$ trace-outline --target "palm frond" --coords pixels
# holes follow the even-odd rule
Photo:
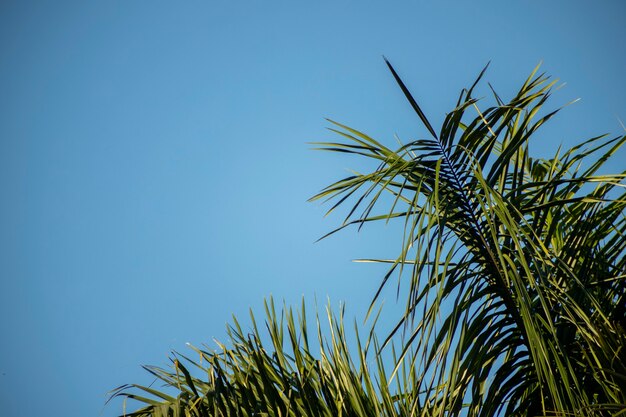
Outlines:
[[[337,149],[374,159],[379,164],[374,171],[339,181],[312,198],[332,200],[345,195],[332,209],[356,198],[341,228],[351,224],[405,217],[405,247],[382,281],[372,305],[393,272],[409,279],[406,309],[393,332],[406,332],[405,352],[416,351],[419,392],[425,393],[423,415],[457,415],[480,416],[509,415],[602,415],[626,408],[624,258],[625,241],[624,174],[596,174],[626,140],[626,136],[611,139],[593,138],[549,160],[531,158],[528,141],[560,110],[542,111],[555,83],[535,70],[508,104],[494,92],[496,104],[481,111],[472,93],[484,71],[470,89],[463,91],[455,109],[447,115],[438,135],[388,60],[391,72],[431,137],[416,139],[392,151],[360,132],[359,143],[368,147],[355,152],[344,143],[322,149]],[[339,133],[350,140],[352,129]]]
[[[251,314],[252,328],[246,332],[235,318],[228,330],[228,341],[214,349],[192,347],[198,361],[175,352],[170,369],[145,367],[164,387],[154,388],[133,384],[120,387],[112,392],[111,398],[121,397],[143,404],[143,408],[125,415],[158,417],[167,416],[329,416],[408,416],[421,408],[419,396],[413,388],[416,375],[407,367],[403,367],[401,375],[391,383],[385,367],[387,363],[395,363],[395,357],[387,360],[377,354],[379,347],[374,331],[369,331],[364,341],[360,338],[358,328],[350,339],[344,325],[343,310],[336,316],[328,307],[325,326],[316,313],[314,330],[309,332],[304,301],[298,314],[287,308],[278,313],[272,298],[265,303],[266,317],[263,331],[257,326],[255,316]],[[354,346],[352,354],[348,346]]]

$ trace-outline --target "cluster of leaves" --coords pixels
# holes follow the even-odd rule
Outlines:
[[[364,347],[357,341],[356,351],[349,355],[342,321],[330,314],[331,338],[326,341],[318,327],[319,356],[312,354],[307,341],[306,320],[294,321],[291,311],[287,312],[288,347],[283,344],[284,321],[269,307],[266,324],[273,343],[267,351],[256,328],[248,335],[236,324],[229,334],[231,346],[212,352],[198,351],[206,365],[186,360],[206,373],[206,379],[193,378],[177,359],[173,371],[147,368],[159,379],[179,392],[174,398],[147,387],[131,386],[158,398],[141,397],[126,385],[114,394],[143,401],[149,406],[131,415],[221,415],[468,416],[583,416],[626,415],[626,231],[624,174],[600,174],[601,167],[626,142],[626,136],[592,138],[549,159],[532,159],[527,142],[557,111],[541,112],[554,84],[536,69],[508,103],[493,92],[495,105],[481,110],[473,92],[484,71],[470,88],[463,91],[437,133],[389,62],[388,67],[430,136],[391,149],[363,133],[332,121],[335,130],[345,141],[319,144],[322,149],[362,156],[379,164],[371,173],[353,175],[336,182],[313,198],[337,201],[329,211],[353,201],[340,230],[348,226],[395,219],[404,220],[403,250],[396,259],[373,261],[391,263],[371,306],[395,273],[405,284],[406,308],[392,333],[379,346],[372,331]],[[391,350],[394,369],[387,372],[378,352]],[[391,340],[401,334],[402,346],[396,354]],[[371,349],[376,355],[367,361]]]
[[[329,337],[325,337],[320,316],[315,314],[316,336],[310,345],[304,301],[298,314],[285,307],[278,315],[273,300],[265,302],[266,320],[261,332],[251,312],[252,332],[244,332],[236,319],[228,329],[229,347],[219,344],[219,350],[203,350],[191,347],[199,356],[199,362],[177,353],[171,371],[152,366],[145,369],[174,391],[174,395],[148,387],[135,384],[120,387],[113,392],[113,397],[120,396],[147,404],[144,408],[123,415],[162,417],[185,416],[351,416],[392,417],[400,415],[411,415],[418,404],[416,391],[412,389],[417,376],[404,366],[395,388],[388,384],[382,357],[374,354],[380,350],[375,334],[371,331],[363,344],[355,324],[356,334],[355,358],[349,352],[342,310],[338,317],[327,308],[327,320]]]

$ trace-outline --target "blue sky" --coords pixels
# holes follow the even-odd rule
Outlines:
[[[352,258],[393,256],[400,243],[396,232],[382,227],[346,232],[319,243],[312,242],[339,223],[339,217],[323,218],[324,207],[305,200],[356,165],[348,158],[311,151],[307,142],[331,139],[324,116],[354,126],[389,144],[395,134],[405,141],[425,133],[385,67],[382,56],[387,55],[436,126],[454,103],[459,90],[470,83],[488,61],[492,61],[486,78],[507,98],[540,60],[544,71],[567,84],[552,99],[554,108],[581,97],[540,133],[533,149],[546,156],[561,144],[567,146],[596,134],[622,131],[619,120],[626,121],[625,2],[533,1],[359,2],[190,2],[181,3],[140,1],[60,2],[3,1],[0,7],[0,290],[0,405],[8,417],[114,415],[122,411],[119,401],[104,408],[107,390],[128,382],[151,383],[140,364],[165,365],[168,351],[223,338],[232,313],[246,321],[249,307],[261,312],[263,298],[270,295],[295,305],[303,295],[309,300],[347,302],[349,314],[360,318],[384,270],[350,262]],[[623,162],[611,166],[622,171]]]

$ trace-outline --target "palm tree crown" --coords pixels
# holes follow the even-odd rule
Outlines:
[[[148,405],[132,415],[173,415],[216,416],[237,415],[300,416],[583,416],[626,415],[626,270],[625,266],[626,231],[624,174],[600,174],[603,164],[626,142],[626,136],[592,138],[549,159],[531,158],[528,143],[537,130],[559,111],[541,112],[554,84],[536,69],[508,103],[493,91],[494,105],[481,110],[473,93],[485,70],[469,89],[464,89],[437,133],[393,67],[386,64],[429,135],[392,149],[363,133],[331,121],[342,141],[318,144],[321,149],[352,154],[374,160],[378,167],[366,174],[356,173],[331,185],[311,199],[335,200],[329,211],[349,203],[346,220],[329,235],[348,226],[397,219],[404,223],[403,249],[396,259],[373,261],[391,264],[371,305],[395,273],[402,278],[406,307],[393,332],[380,342],[372,330],[350,355],[341,317],[329,313],[331,336],[324,336],[318,325],[316,350],[308,344],[306,319],[295,320],[291,309],[278,316],[268,301],[266,324],[272,346],[264,347],[257,327],[247,334],[235,322],[229,334],[230,344],[215,351],[198,350],[202,363],[178,356],[171,371],[151,367],[149,371],[179,393],[171,396],[147,387],[123,386],[114,394],[140,400]],[[182,362],[201,368],[205,378],[192,376]],[[394,365],[388,368],[378,352],[390,350]]]

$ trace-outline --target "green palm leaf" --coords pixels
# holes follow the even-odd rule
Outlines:
[[[406,332],[405,353],[416,349],[418,382],[417,390],[425,394],[423,415],[457,415],[482,416],[505,415],[604,415],[626,410],[624,259],[624,174],[596,175],[600,167],[626,142],[626,136],[602,142],[597,137],[549,160],[531,159],[527,142],[557,111],[541,114],[553,83],[535,70],[508,104],[495,94],[496,105],[481,111],[471,89],[463,91],[456,108],[447,115],[438,136],[390,63],[391,72],[433,139],[416,139],[393,152],[361,133],[357,143],[368,145],[355,153],[346,142],[323,147],[330,151],[338,149],[377,160],[378,169],[337,182],[312,199],[356,198],[343,225],[405,216],[405,246],[382,282],[374,301],[395,271],[410,281],[405,311],[394,331]],[[353,129],[341,132],[342,137],[353,140]],[[375,214],[374,206],[392,206]],[[356,190],[367,187],[367,191],[359,195]]]
[[[348,352],[350,341],[344,327],[343,310],[337,315],[326,312],[327,332],[319,316],[315,317],[315,341],[309,332],[304,304],[297,314],[285,307],[281,313],[277,313],[272,299],[265,303],[266,310],[265,331],[260,331],[256,324],[255,315],[251,315],[253,325],[251,331],[245,332],[236,319],[228,330],[228,342],[214,349],[192,347],[199,359],[195,360],[176,353],[170,370],[151,366],[145,368],[164,386],[157,389],[134,384],[121,386],[112,392],[111,398],[122,397],[146,405],[128,416],[280,416],[408,416],[421,408],[419,396],[413,390],[415,375],[408,367],[402,367],[400,375],[393,384],[389,383],[383,358],[375,354],[380,350],[374,331],[370,331],[363,342],[357,330],[351,343],[356,347],[353,355]]]

